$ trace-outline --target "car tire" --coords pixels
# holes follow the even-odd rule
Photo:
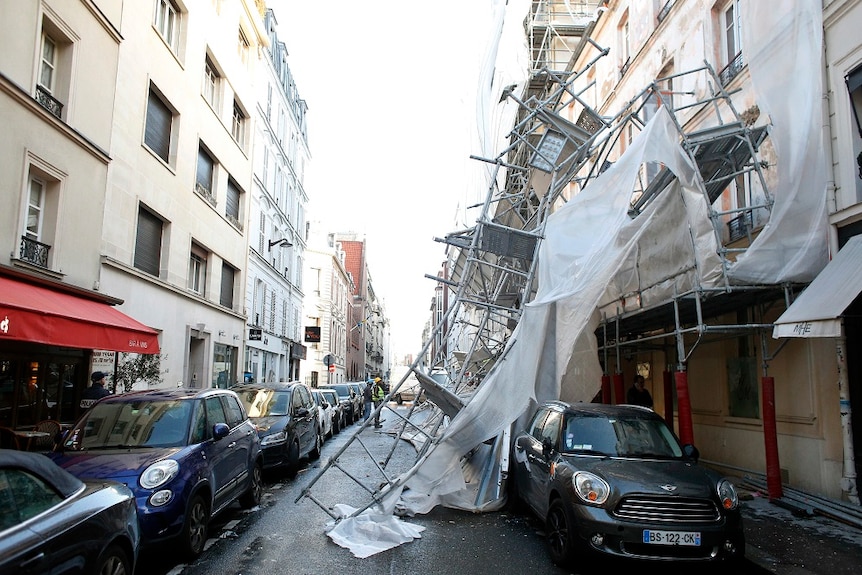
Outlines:
[[[95,574],[98,575],[132,575],[130,561],[127,554],[119,545],[113,544],[106,548],[102,553],[97,560]]]
[[[294,475],[299,472],[300,462],[300,447],[297,439],[293,439],[289,445],[286,465],[285,467],[290,475]]]
[[[399,392],[396,397],[396,401],[398,405],[403,405],[404,401],[404,400],[401,394]]]
[[[551,503],[546,520],[546,533],[550,553],[553,563],[561,567],[567,567],[571,565],[575,554],[574,530],[563,501],[558,498]]]
[[[309,453],[309,458],[312,460],[316,460],[320,458],[323,441],[322,436],[318,428],[315,432],[315,443],[312,449]]]
[[[186,510],[186,514],[184,524],[181,533],[181,546],[182,554],[188,559],[192,560],[198,557],[203,551],[207,539],[209,518],[209,509],[204,499],[201,495],[198,494],[193,496]]]
[[[241,507],[245,509],[249,509],[259,505],[263,494],[262,471],[261,463],[255,463],[251,472],[251,483],[247,491],[240,496],[239,501]]]
[[[507,507],[511,512],[519,514],[526,511],[526,506],[524,501],[520,494],[520,490],[517,483],[517,478],[514,469],[511,469],[507,479]],[[512,459],[510,461],[514,462],[516,460]]]

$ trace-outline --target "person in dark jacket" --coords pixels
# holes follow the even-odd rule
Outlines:
[[[91,376],[91,385],[82,392],[80,406],[83,409],[87,409],[97,400],[111,394],[104,386],[106,377],[106,374],[100,371],[96,371]]]
[[[644,377],[640,375],[636,375],[632,387],[630,387],[627,393],[627,403],[652,408],[653,406],[653,400],[649,391],[644,388],[645,381]]]

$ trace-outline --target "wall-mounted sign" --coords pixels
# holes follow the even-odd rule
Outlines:
[[[304,329],[305,332],[304,339],[305,342],[311,342],[316,343],[321,341],[321,328],[318,326],[306,326]]]
[[[262,330],[259,328],[250,328],[248,337],[249,341],[262,341]]]

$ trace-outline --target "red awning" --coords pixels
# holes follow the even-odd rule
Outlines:
[[[26,341],[66,347],[151,354],[159,353],[159,345],[156,331],[131,318],[108,304],[5,277],[0,277],[0,342],[7,340]]]

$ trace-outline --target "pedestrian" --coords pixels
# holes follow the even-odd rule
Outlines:
[[[373,397],[373,388],[374,384],[373,380],[369,377],[363,390],[364,417],[364,421],[367,421],[372,411]]]
[[[653,400],[649,391],[644,388],[645,381],[644,377],[639,374],[635,376],[633,384],[628,390],[627,395],[627,403],[652,408],[653,406]]]
[[[372,395],[375,411],[375,428],[381,428],[382,426],[380,420],[380,412],[379,407],[384,401],[386,394],[380,377],[374,378],[373,394]]]
[[[80,406],[83,409],[87,409],[98,400],[110,394],[110,392],[104,387],[106,374],[100,371],[94,371],[91,376],[91,385],[82,392]]]

